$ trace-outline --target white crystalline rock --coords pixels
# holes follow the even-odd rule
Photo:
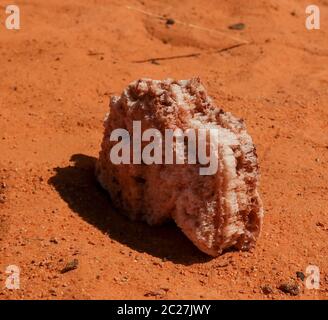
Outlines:
[[[195,78],[190,80],[179,80],[167,79],[163,81],[147,79],[138,80],[132,83],[123,91],[122,96],[111,98],[110,113],[105,122],[105,131],[96,171],[98,179],[104,188],[107,189],[115,206],[133,220],[143,220],[151,225],[160,224],[169,219],[173,219],[190,240],[202,251],[213,256],[219,255],[222,251],[231,247],[246,251],[254,245],[259,235],[262,223],[263,213],[262,203],[257,191],[259,177],[256,150],[243,122],[217,107],[209,97],[199,79]],[[205,176],[199,174],[200,164],[166,165],[149,165],[141,164],[115,165],[110,161],[109,154],[115,142],[111,142],[109,138],[111,132],[117,128],[123,128],[129,131],[132,137],[132,121],[141,120],[143,130],[156,127],[164,135],[164,130],[178,128],[185,130],[190,128],[199,129],[218,128],[218,169],[216,174]]]

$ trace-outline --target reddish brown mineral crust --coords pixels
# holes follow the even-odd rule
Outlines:
[[[254,245],[260,232],[263,215],[263,208],[257,190],[259,176],[256,151],[251,138],[247,133],[244,123],[218,108],[208,96],[198,77],[190,80],[177,81],[170,79],[162,81],[143,79],[131,83],[124,91],[120,97],[113,97],[110,106],[110,113],[105,121],[105,132],[96,172],[98,179],[104,188],[108,190],[114,204],[133,220],[143,220],[151,225],[160,224],[171,217],[191,241],[201,250],[209,255],[216,256],[226,249],[231,247],[246,250]],[[156,128],[164,134],[165,129],[185,129],[215,128],[219,131],[218,171],[215,175],[203,176],[199,174],[199,165],[186,164],[180,165],[153,165],[135,164],[114,165],[109,158],[110,151],[115,143],[109,140],[110,133],[117,128],[127,129],[132,137],[132,125],[135,120],[141,120],[143,131],[149,128]]]

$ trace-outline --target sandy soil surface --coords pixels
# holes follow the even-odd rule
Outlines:
[[[0,293],[0,299],[108,299],[123,298],[158,299],[198,298],[219,299],[326,299],[328,295],[328,79],[328,0],[315,1],[321,8],[321,30],[308,31],[305,27],[305,7],[310,3],[302,0],[237,1],[194,0],[187,3],[178,0],[162,1],[57,0],[39,1],[16,1],[21,10],[21,31],[8,31],[4,26],[6,2],[1,0],[0,13]],[[173,224],[152,228],[142,223],[132,223],[112,208],[109,197],[97,184],[94,177],[94,165],[100,146],[103,130],[102,123],[111,94],[117,94],[131,81],[140,77],[184,79],[199,75],[218,105],[244,119],[258,149],[262,175],[260,189],[266,212],[263,231],[255,249],[250,252],[228,252],[213,260],[199,252]],[[320,268],[320,290],[308,290],[295,272],[304,272],[310,263]],[[4,289],[7,265],[18,265],[21,272],[21,290]],[[289,281],[296,282],[302,290],[295,296],[284,293],[277,287]],[[78,262],[77,269],[64,273],[60,271],[75,258]],[[241,22],[245,24],[244,30],[231,30],[227,26]],[[239,38],[248,44],[224,51],[219,51],[240,42]],[[175,19],[175,24],[169,25],[156,15]],[[188,57],[163,60],[153,58],[188,55]],[[262,287],[267,285],[272,292],[264,295]]]

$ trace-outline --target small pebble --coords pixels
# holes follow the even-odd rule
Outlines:
[[[304,281],[305,277],[304,273],[299,271],[297,271],[296,274],[297,278],[298,278],[303,281]]]
[[[168,288],[160,288],[159,290],[153,291],[149,291],[144,294],[145,297],[157,297],[162,298],[166,295],[169,290]]]
[[[233,30],[242,30],[246,28],[244,27],[246,27],[244,23],[235,23],[237,24],[233,24],[227,27],[230,29]]]
[[[66,265],[61,271],[62,274],[73,270],[77,269],[78,265],[78,261],[79,260],[75,259],[74,260],[66,264]]]
[[[55,238],[51,238],[49,241],[54,244],[58,244],[58,240]]]
[[[171,25],[175,24],[175,20],[171,18],[168,18],[166,21],[166,25]]]
[[[273,288],[272,290],[271,286],[267,285],[265,285],[261,287],[261,289],[263,293],[263,294],[267,295],[273,293]]]
[[[278,289],[287,294],[289,294],[293,296],[296,296],[300,294],[300,290],[299,286],[295,283],[282,283],[278,288]]]

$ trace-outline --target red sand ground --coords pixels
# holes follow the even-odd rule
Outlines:
[[[309,1],[297,0],[243,1],[194,0],[185,5],[183,1],[116,1],[59,0],[40,1],[15,1],[21,8],[21,31],[7,31],[4,26],[6,1],[1,1],[0,16],[0,188],[0,299],[154,298],[265,299],[326,299],[328,295],[328,113],[327,109],[328,87],[328,0],[315,1],[321,8],[321,30],[305,30],[305,8]],[[132,80],[145,76],[158,79],[169,77],[183,79],[199,75],[218,104],[245,120],[257,146],[262,171],[261,192],[266,211],[263,232],[255,249],[250,252],[228,252],[215,259],[210,259],[197,250],[173,224],[154,229],[142,223],[132,223],[112,209],[107,195],[98,187],[93,174],[94,162],[99,150],[103,130],[102,121],[108,105],[109,95],[118,93]],[[177,24],[167,27],[164,21],[127,8],[127,5],[211,29],[224,30],[225,34],[248,40],[250,44],[220,53],[211,52],[237,43],[224,35]],[[306,269],[309,264],[316,264],[321,270],[321,290],[308,290],[295,274]],[[13,263],[21,268],[21,289],[14,291],[5,290],[5,267]],[[301,295],[293,297],[280,291],[277,286],[293,278],[301,287]],[[141,63],[133,61],[163,56],[186,55],[201,52],[196,57]],[[79,260],[78,268],[65,274],[59,271],[74,258]],[[243,31],[229,30],[226,26],[240,22],[247,24]],[[265,296],[260,287],[269,284],[274,292]]]

